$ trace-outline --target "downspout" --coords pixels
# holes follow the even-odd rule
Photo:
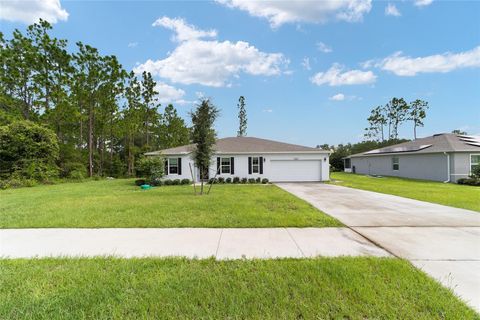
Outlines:
[[[450,181],[450,155],[446,152],[443,153],[447,156],[447,180],[443,181],[445,183],[449,183]]]

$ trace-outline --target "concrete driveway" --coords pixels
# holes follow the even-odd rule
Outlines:
[[[400,197],[338,186],[318,183],[279,183],[278,186],[305,200],[324,212],[336,218],[374,243],[396,256],[410,260],[415,265],[451,289],[476,310],[480,312],[480,213],[472,211],[454,208]]]

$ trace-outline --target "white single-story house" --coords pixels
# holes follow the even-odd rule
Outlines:
[[[207,177],[201,177],[205,180],[215,177],[232,178],[267,178],[270,182],[319,181],[329,180],[329,151],[319,149],[252,137],[227,137],[229,138],[218,139],[214,147],[214,153]],[[201,180],[199,171],[196,167],[192,158],[195,147],[194,143],[178,147],[146,153],[147,156],[161,156],[166,158],[165,173],[165,179],[193,179],[197,182]]]
[[[471,174],[473,167],[480,164],[480,136],[462,135],[443,133],[378,149],[352,155],[344,158],[344,167],[346,172],[374,175],[394,176],[407,178],[449,182],[456,182],[461,178],[466,178]]]

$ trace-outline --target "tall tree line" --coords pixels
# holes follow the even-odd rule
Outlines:
[[[150,73],[146,72],[139,76],[125,70],[114,55],[103,55],[93,47],[77,41],[74,52],[68,52],[68,41],[51,36],[52,27],[47,21],[42,20],[29,26],[24,33],[16,29],[8,40],[1,32],[0,35],[0,125],[6,125],[15,121],[30,120],[54,131],[58,139],[60,151],[58,163],[61,176],[67,176],[74,171],[83,171],[89,176],[99,175],[112,176],[134,175],[136,162],[140,155],[147,151],[177,146],[189,142],[189,129],[172,105],[168,105],[162,114],[155,82]]]
[[[367,119],[369,126],[364,130],[366,131],[365,136],[368,139],[373,139],[381,141],[390,140],[397,140],[399,137],[399,129],[401,125],[407,121],[411,121],[413,125],[413,135],[415,140],[417,137],[417,127],[421,127],[425,124],[423,122],[426,117],[426,111],[428,108],[428,102],[418,99],[408,103],[402,98],[392,98],[388,103],[383,106],[378,106],[372,109],[370,115]]]

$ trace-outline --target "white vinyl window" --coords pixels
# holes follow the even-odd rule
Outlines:
[[[259,173],[260,171],[260,162],[259,157],[252,157],[252,173]]]
[[[480,154],[473,154],[471,155],[470,156],[470,174],[472,173],[475,166],[480,166]]]
[[[169,174],[178,174],[178,159],[176,158],[170,158],[168,159],[169,167]]]
[[[392,170],[397,171],[399,170],[399,158],[397,157],[393,157],[392,160]]]
[[[228,174],[231,173],[231,159],[229,158],[221,158],[221,171],[222,175],[224,173]]]

